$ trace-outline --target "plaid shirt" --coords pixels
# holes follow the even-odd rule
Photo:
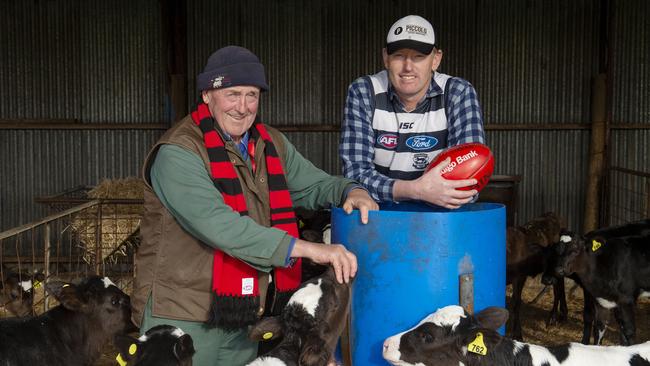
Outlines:
[[[342,160],[344,177],[356,180],[369,190],[372,197],[377,201],[393,201],[393,187],[395,180],[377,172],[374,163],[374,149],[375,135],[372,125],[374,110],[374,98],[372,86],[366,78],[358,78],[349,87],[346,101],[339,153]],[[445,108],[448,124],[448,146],[471,142],[485,143],[482,114],[476,91],[468,81],[460,78],[453,77],[448,80],[447,85],[448,94],[445,99]],[[404,113],[404,107],[391,85],[389,83],[388,94],[397,112]],[[443,93],[442,89],[435,83],[433,76],[425,98],[430,98]],[[418,107],[423,103],[424,99],[418,103]]]

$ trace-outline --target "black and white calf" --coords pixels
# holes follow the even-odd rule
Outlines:
[[[576,343],[547,347],[515,341],[497,334],[496,330],[506,322],[509,313],[504,309],[495,307],[487,308],[473,316],[467,314],[461,306],[447,306],[426,317],[416,327],[387,339],[384,344],[383,357],[393,365],[452,366],[505,366],[509,365],[526,366],[585,366],[604,365],[613,366],[628,365],[633,366],[650,365],[650,342],[634,346],[625,347],[621,346],[588,346]]]
[[[605,309],[613,309],[615,317],[621,329],[621,343],[627,345],[634,343],[635,331],[635,321],[634,312],[637,298],[650,296],[650,232],[641,235],[617,236],[605,230],[600,230],[589,233],[583,237],[568,233],[558,245],[554,274],[558,276],[576,275],[584,289],[594,300],[596,323],[594,331],[597,345],[602,340],[606,327]],[[618,226],[614,233],[620,233]],[[627,231],[632,234],[637,231]]]
[[[109,279],[95,276],[86,279],[77,285],[51,281],[46,284],[46,290],[60,302],[58,306],[37,317],[9,319],[0,321],[0,358],[3,366],[41,365],[56,366],[91,365],[100,357],[102,347],[118,334],[127,332],[134,327],[130,321],[131,313],[130,300],[128,296],[112,283]]]
[[[249,335],[251,339],[261,341],[281,338],[280,343],[268,353],[252,361],[248,366],[325,366],[332,359],[337,341],[345,326],[350,302],[351,284],[341,284],[337,282],[334,270],[330,267],[323,274],[304,283],[293,295],[279,317],[264,318],[254,326]]]
[[[179,328],[168,325],[160,325],[151,328],[143,335],[137,339],[123,335],[119,335],[115,337],[115,344],[119,352],[116,359],[121,366],[192,366],[192,357],[195,352],[193,345],[193,341],[190,335],[185,333]]]

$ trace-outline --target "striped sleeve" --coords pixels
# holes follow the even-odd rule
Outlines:
[[[374,132],[372,128],[373,108],[372,90],[368,80],[364,78],[359,78],[352,83],[348,89],[344,114],[339,152],[345,177],[355,180],[368,190],[373,199],[377,201],[392,201],[392,192],[394,180],[377,172],[373,161],[374,153]]]

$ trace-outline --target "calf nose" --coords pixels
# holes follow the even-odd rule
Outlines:
[[[385,340],[383,344],[383,352],[386,352],[388,350],[389,346],[388,340]]]
[[[567,274],[566,273],[563,267],[556,267],[555,270],[556,275],[562,277],[563,277]]]

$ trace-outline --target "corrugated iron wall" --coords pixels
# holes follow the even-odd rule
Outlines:
[[[633,124],[650,125],[650,7],[647,0],[631,0],[629,1],[617,1],[614,10],[612,44],[614,51],[611,59],[613,92],[612,101],[613,122],[629,125]],[[631,174],[612,172],[609,176],[608,186],[609,212],[607,219],[611,224],[619,224],[647,217],[650,212],[650,179]],[[646,173],[650,173],[650,129],[640,130],[612,130],[610,145],[610,161],[612,166]]]
[[[512,123],[589,123],[591,79],[597,72],[600,2],[590,0],[574,1],[394,1],[242,1],[225,4],[207,0],[188,2],[189,78],[193,86],[193,76],[201,71],[209,54],[220,47],[230,44],[242,45],[257,53],[266,66],[271,90],[262,101],[262,118],[272,124],[320,124],[340,126],[348,83],[358,77],[382,69],[381,52],[388,28],[399,17],[409,14],[420,14],[431,21],[436,31],[436,43],[445,51],[441,71],[468,79],[478,90],[487,124]],[[546,211],[556,211],[569,218],[572,228],[581,226],[584,203],[584,185],[589,147],[589,130],[563,131],[534,131],[515,132],[495,131],[487,135],[497,157],[497,174],[522,174],[519,218],[526,220]],[[338,133],[292,133],[290,137],[304,154],[325,170],[340,174],[340,165],[337,157]],[[190,90],[191,100],[196,99],[196,91]]]
[[[195,77],[212,51],[229,44],[245,46],[257,53],[266,66],[271,89],[262,99],[261,117],[270,124],[340,125],[347,86],[354,78],[381,70],[381,52],[387,30],[395,20],[406,14],[419,14],[431,20],[444,55],[441,71],[468,79],[478,90],[488,127],[514,123],[548,124],[555,123],[589,124],[591,80],[599,70],[602,0],[404,1],[382,0],[341,1],[262,0],[222,1],[187,1],[187,67],[189,104],[196,102]],[[85,123],[168,123],[172,115],[167,97],[166,54],[159,0],[106,1],[17,1],[2,2],[0,16],[0,119],[36,118],[81,120]],[[137,174],[147,149],[163,131],[156,130],[80,131],[0,131],[1,159],[0,230],[38,218],[43,212],[32,202],[35,196],[55,193],[79,184],[93,184],[103,177],[119,177]],[[488,131],[488,141],[496,153],[498,174],[521,174],[519,223],[550,209],[568,217],[573,229],[581,227],[589,144],[589,130],[570,130]],[[615,1],[614,76],[614,121],[650,122],[648,59],[648,4],[646,0]],[[294,132],[287,134],[302,153],[326,171],[339,174],[338,132]],[[644,166],[648,146],[632,142],[624,134],[638,135],[632,130],[613,136],[613,147],[628,143],[635,153],[636,166]]]
[[[8,119],[65,119],[78,120],[88,123],[98,122],[111,123],[147,123],[164,121],[166,94],[165,58],[161,34],[161,13],[156,0],[85,1],[52,1],[2,1],[0,16],[0,86],[0,117]]]
[[[165,58],[161,34],[161,11],[156,0],[84,1],[16,1],[0,2],[0,119],[51,119],[77,121],[85,123],[126,123],[133,124],[169,121],[170,114],[166,96]],[[94,185],[104,178],[117,178],[138,174],[144,155],[162,132],[153,130],[0,130],[0,231],[43,217],[47,210],[34,202],[35,197],[54,194],[79,185]]]
[[[612,60],[613,71],[612,82],[614,87],[612,108],[614,122],[626,124],[639,124],[650,125],[650,5],[644,0],[618,1],[615,11],[613,42],[614,50]],[[613,131],[611,138],[611,161],[614,166],[643,171],[650,173],[650,131],[627,130]]]

